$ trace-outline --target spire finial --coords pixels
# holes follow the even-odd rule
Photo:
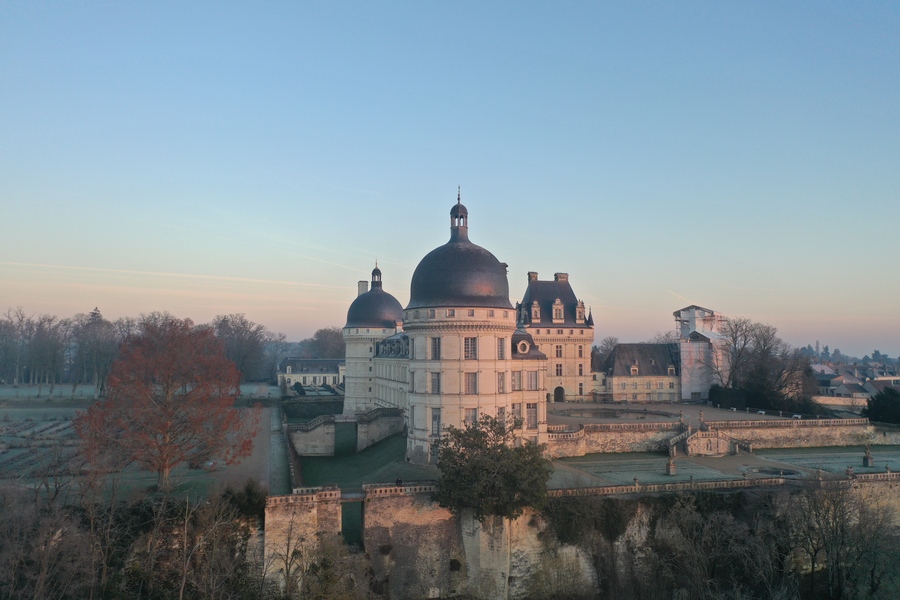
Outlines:
[[[458,196],[457,200],[458,204],[461,204],[461,186],[458,185]]]

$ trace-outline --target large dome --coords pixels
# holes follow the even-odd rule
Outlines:
[[[412,277],[411,283],[409,308],[450,306],[455,307],[472,307],[511,308],[506,264],[499,261],[491,252],[468,241],[467,224],[467,210],[459,201],[451,211],[451,238],[446,244],[433,250],[420,261]]]
[[[401,304],[390,294],[383,290],[380,270],[377,266],[372,272],[372,281],[370,290],[359,295],[351,304],[348,310],[346,327],[387,328],[396,328],[396,322],[403,319],[403,310]]]

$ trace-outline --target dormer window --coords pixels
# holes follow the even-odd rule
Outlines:
[[[632,365],[630,371],[631,375],[633,376],[637,376],[639,371],[639,370],[637,365]]]
[[[533,321],[539,322],[541,318],[540,313],[540,307],[536,299],[532,304],[531,312],[531,316]]]
[[[553,316],[552,319],[554,323],[559,323],[563,321],[564,315],[563,305],[560,299],[558,297],[553,304],[552,313]]]
[[[287,366],[286,368],[286,372],[287,374],[291,374],[292,372],[292,368],[291,366]]]
[[[675,366],[671,365],[669,365],[668,368],[668,374],[669,376],[673,376],[676,374],[675,371]]]
[[[579,323],[584,323],[585,319],[585,309],[584,302],[579,300],[576,306],[576,321]]]

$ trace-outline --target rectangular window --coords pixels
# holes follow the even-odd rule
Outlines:
[[[669,389],[674,389],[674,382],[670,381],[669,384]]]
[[[583,376],[584,372],[584,365],[580,363],[578,365],[578,374],[579,376]]]
[[[465,373],[465,394],[473,395],[478,393],[477,380],[477,373]]]
[[[557,335],[563,335],[564,330],[560,329],[557,330]],[[549,329],[548,332],[549,334]]]
[[[415,405],[410,405],[409,422],[409,427],[410,429],[414,429],[415,417]]]
[[[468,316],[470,317],[474,317],[475,315],[475,310],[473,309],[469,309],[468,312]]]
[[[527,390],[532,391],[539,389],[538,384],[538,371],[528,371],[526,385],[527,383]]]
[[[522,407],[521,403],[513,403],[512,406],[512,414],[513,418],[517,420],[521,420],[522,416]]]
[[[526,414],[527,428],[532,429],[536,429],[538,421],[537,416],[537,403],[526,403]]]
[[[623,382],[624,383],[620,383],[620,389],[624,390],[627,389],[627,384]]]
[[[432,415],[431,422],[431,435],[437,436],[441,434],[441,410],[438,408],[432,408],[431,411]]]
[[[651,389],[651,382],[647,381],[645,385],[646,389]]]
[[[506,408],[501,406],[502,407],[498,407],[497,412],[497,419],[500,423],[505,425],[506,423]]]
[[[646,401],[651,401],[651,393],[647,393],[646,396]]]
[[[562,358],[563,356],[563,349],[562,345],[556,345],[555,348],[555,354],[556,358]]]
[[[411,393],[415,393],[415,372],[411,371],[408,373],[409,381],[409,392]]]
[[[497,372],[497,393],[502,394],[506,393],[505,376],[505,372]]]
[[[577,353],[578,358],[583,358],[583,346],[579,344]]]
[[[506,342],[505,338],[497,338],[497,360],[505,360],[505,356]]]
[[[465,337],[464,340],[464,359],[469,360],[477,360],[477,337]]]
[[[431,394],[437,394],[441,393],[441,373],[437,372],[438,373],[431,373]]]
[[[446,317],[450,318],[454,318],[455,316],[455,309],[447,309],[446,312]]]
[[[657,389],[663,389],[663,382],[661,381],[659,382],[657,382]]]
[[[431,360],[441,360],[441,337],[436,337],[431,339]]]
[[[563,374],[563,366],[560,362],[555,365],[555,370],[556,376],[562,376]]]
[[[428,312],[428,317],[431,318],[435,318],[435,309],[429,309]]]
[[[489,318],[493,318],[495,315],[494,310],[488,310],[488,316]]]
[[[512,391],[520,391],[523,389],[522,384],[522,371],[513,371],[511,374],[511,383]]]
[[[467,425],[474,425],[477,421],[477,408],[465,408],[464,411],[464,423]]]
[[[579,395],[583,395],[584,394],[583,387],[584,384],[583,383],[579,383],[578,386],[578,393]]]

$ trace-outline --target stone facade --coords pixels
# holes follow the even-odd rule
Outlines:
[[[594,325],[592,315],[586,311],[584,302],[577,299],[569,281],[568,273],[555,273],[553,281],[540,281],[537,272],[528,272],[528,284],[522,302],[517,304],[518,324],[531,335],[538,347],[548,358],[547,387],[554,402],[571,401],[582,402],[591,400],[592,385],[591,368],[591,350],[594,338]]]
[[[679,345],[675,343],[627,343],[616,345],[607,360],[605,368],[606,397],[616,402],[631,403],[642,403],[675,402],[681,400],[681,361],[679,355]]]
[[[665,422],[661,423],[604,424],[584,425],[576,431],[566,431],[562,426],[551,426],[547,434],[548,456],[555,458],[581,456],[591,453],[657,452],[667,450],[669,440],[683,431],[683,424]]]

